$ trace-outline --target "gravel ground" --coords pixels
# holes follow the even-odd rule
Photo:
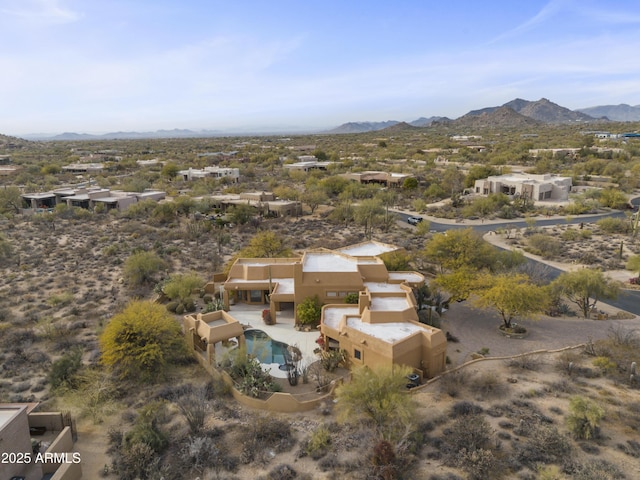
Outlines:
[[[522,339],[508,338],[499,333],[498,327],[503,322],[499,315],[488,310],[475,309],[465,302],[452,305],[450,310],[443,315],[442,322],[442,329],[449,332],[459,339],[459,343],[449,342],[447,353],[454,367],[471,359],[471,354],[483,348],[489,348],[489,356],[508,356],[543,349],[557,349],[607,337],[611,326],[621,325],[626,328],[640,331],[640,317],[622,320],[613,319],[601,320],[584,319],[580,317],[552,317],[542,316],[537,319],[520,319],[516,321],[528,329],[527,337]],[[612,315],[615,311],[605,305],[601,305],[602,310]]]

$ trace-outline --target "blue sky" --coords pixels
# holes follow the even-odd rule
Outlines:
[[[282,0],[0,0],[0,133],[13,134],[68,131],[98,133],[122,130],[140,131],[175,128],[266,131],[330,128],[349,121],[414,120],[421,116],[458,117],[473,109],[499,105],[518,97],[533,101],[544,97],[569,108],[622,103],[640,105],[640,17],[635,0],[525,0],[386,0]]]

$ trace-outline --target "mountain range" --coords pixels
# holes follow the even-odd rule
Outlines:
[[[406,123],[405,126],[419,127],[428,126],[434,124],[446,124],[452,127],[465,127],[470,128],[493,127],[508,128],[531,127],[544,124],[559,124],[582,123],[611,120],[619,122],[623,111],[614,106],[606,107],[593,107],[593,109],[606,109],[606,113],[601,115],[599,110],[594,110],[593,116],[581,110],[574,111],[556,104],[545,98],[535,101],[531,101],[517,98],[500,106],[489,107],[471,111],[465,115],[454,120],[442,117],[421,118],[415,121]],[[370,131],[385,130],[402,122],[396,121],[388,121],[384,122],[372,122],[346,123],[329,131],[328,133],[360,133]],[[624,121],[631,121],[636,119],[628,112]],[[637,118],[640,122],[640,107]],[[636,107],[628,107],[632,109]]]
[[[348,122],[330,130],[316,133],[341,134],[361,133],[385,130],[394,127],[391,132],[396,131],[428,127],[432,125],[449,125],[453,127],[477,128],[490,126],[500,128],[531,127],[544,124],[566,124],[611,121],[621,122],[640,121],[640,105],[632,106],[626,104],[598,106],[571,110],[552,102],[545,98],[535,101],[531,101],[517,98],[500,106],[488,107],[472,111],[454,120],[444,117],[422,117],[410,122],[391,120],[379,122]],[[182,138],[228,136],[232,133],[215,130],[202,130],[174,129],[149,132],[114,132],[101,135],[81,134],[69,132],[54,136],[38,135],[30,135],[23,138],[38,140],[94,140],[160,138]]]

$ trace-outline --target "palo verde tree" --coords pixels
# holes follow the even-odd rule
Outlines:
[[[494,308],[501,316],[505,328],[511,328],[513,320],[518,317],[524,317],[545,311],[548,305],[548,296],[546,288],[536,285],[525,274],[505,273],[497,275],[482,275],[476,284],[479,288],[474,289],[475,296],[473,303],[477,306],[482,308],[489,307]]]
[[[287,246],[282,237],[271,231],[260,231],[248,242],[250,243],[238,253],[238,258],[283,258],[290,257],[292,253],[291,249]]]
[[[476,270],[492,266],[495,258],[495,250],[488,243],[483,240],[481,235],[470,228],[460,230],[450,230],[444,233],[435,234],[425,245],[423,252],[424,259],[437,265],[441,273],[457,270],[461,268],[466,267]]]
[[[629,258],[626,265],[626,269],[636,273],[639,276],[636,278],[640,278],[640,255],[636,255]]]
[[[204,281],[197,273],[191,272],[193,273],[181,274],[173,274],[162,286],[162,291],[170,300],[177,300],[184,303],[190,298],[193,293],[204,285]]]
[[[298,322],[303,325],[317,326],[320,322],[322,310],[322,304],[317,295],[315,296],[306,298],[297,306],[296,311]]]
[[[341,421],[356,422],[368,422],[373,426],[381,439],[394,443],[400,441],[410,430],[414,418],[415,404],[412,396],[406,394],[406,376],[412,372],[410,368],[405,366],[395,365],[391,366],[382,366],[374,368],[360,367],[351,372],[351,381],[342,385],[336,390],[338,417]]]
[[[165,376],[167,369],[171,364],[184,360],[187,354],[187,350],[180,326],[162,305],[157,304],[147,301],[133,301],[121,312],[115,315],[107,325],[99,339],[102,355],[101,359],[102,363],[109,367],[122,379],[133,379],[147,381],[155,381]]]
[[[570,301],[578,306],[584,318],[588,318],[590,313],[595,307],[598,301],[602,299],[615,299],[619,292],[619,287],[610,279],[606,277],[600,269],[594,269],[584,268],[579,270],[562,273],[551,285],[552,288],[558,291]]]

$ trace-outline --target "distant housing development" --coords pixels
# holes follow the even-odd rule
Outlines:
[[[239,303],[268,305],[272,320],[277,321],[278,312],[285,310],[297,311],[297,306],[307,298],[316,296],[323,305],[320,327],[324,349],[342,349],[346,351],[352,364],[372,366],[399,364],[410,366],[422,377],[434,377],[445,368],[446,340],[442,331],[419,322],[413,290],[425,284],[425,277],[418,272],[389,272],[381,258],[386,254],[398,251],[398,247],[371,241],[337,250],[320,249],[306,252],[299,258],[240,258],[232,265],[225,283],[208,284],[209,291],[221,291],[226,308],[232,310],[208,327],[219,325],[226,333],[237,334],[237,329],[232,329],[233,305]],[[216,358],[216,344],[223,336],[207,329],[204,336],[193,318],[189,324],[193,332],[201,332],[188,343],[196,347],[212,361]],[[351,293],[358,299],[356,304],[346,304],[345,300]],[[203,337],[214,340],[206,342]]]
[[[552,200],[557,201],[567,201],[572,187],[572,181],[570,177],[564,177],[548,174],[537,175],[533,174],[514,173],[505,175],[493,176],[475,181],[474,192],[478,194],[485,195],[492,193],[502,193],[512,197],[518,196],[536,201]]]
[[[108,209],[124,210],[131,205],[141,201],[150,199],[156,201],[164,199],[167,193],[160,191],[131,192],[117,191],[96,187],[88,188],[67,188],[59,189],[47,192],[35,193],[26,193],[21,195],[27,211],[31,210],[34,211],[51,209],[60,204],[88,209],[92,209],[101,204]]]

